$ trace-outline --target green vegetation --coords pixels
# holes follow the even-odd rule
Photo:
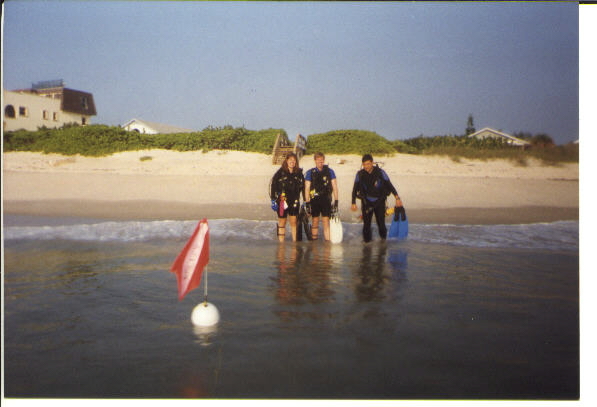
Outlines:
[[[547,165],[554,165],[565,162],[578,162],[579,158],[578,144],[570,144],[559,146],[554,145],[553,142],[548,143],[545,135],[540,135],[528,138],[532,147],[524,149],[520,147],[510,145],[499,139],[486,139],[482,140],[465,136],[444,136],[426,137],[420,136],[415,138],[394,142],[397,150],[403,153],[447,156],[458,163],[462,158],[482,160],[499,159],[508,159],[520,166],[528,166],[528,160],[533,158],[541,161]]]
[[[368,153],[382,155],[391,155],[396,153],[396,149],[391,142],[374,132],[361,130],[338,130],[325,133],[310,135],[307,140],[307,154],[311,154],[320,151],[326,154],[363,154]]]
[[[123,151],[151,149],[163,149],[183,151],[223,149],[267,153],[271,153],[277,134],[286,132],[278,129],[270,129],[255,131],[227,126],[220,128],[209,127],[199,132],[172,134],[164,134],[150,135],[127,131],[119,127],[100,125],[90,125],[88,126],[68,126],[58,129],[50,129],[42,128],[37,131],[28,131],[22,130],[4,133],[4,151],[31,151],[47,153],[57,153],[66,155],[103,156]]]
[[[229,126],[221,127],[207,127],[201,131],[189,133],[148,135],[127,131],[119,127],[99,125],[68,126],[58,129],[41,128],[37,131],[27,131],[23,130],[4,133],[4,151],[30,151],[68,155],[103,156],[123,151],[161,149],[184,151],[234,150],[270,154],[278,133],[287,134],[281,129],[251,130]],[[464,136],[454,136],[416,137],[411,139],[390,141],[374,132],[362,130],[337,130],[324,133],[310,135],[307,139],[307,155],[319,151],[328,154],[356,154],[391,155],[398,153],[448,156],[457,164],[464,159],[508,159],[521,166],[528,165],[528,159],[539,159],[547,165],[555,165],[565,162],[578,162],[579,157],[578,144],[556,146],[549,136],[542,134],[534,136],[527,133],[515,134],[530,141],[533,147],[526,149],[511,146],[498,139],[489,139],[481,140]],[[142,162],[152,157],[141,157]]]

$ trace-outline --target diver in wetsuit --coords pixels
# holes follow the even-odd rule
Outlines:
[[[298,158],[296,154],[290,152],[286,157],[281,166],[274,175],[271,182],[270,191],[270,197],[272,205],[272,209],[278,213],[278,226],[277,233],[279,241],[284,241],[286,228],[287,219],[289,218],[292,240],[297,241],[297,218],[300,208],[300,197],[304,192],[304,179],[302,170],[299,166]]]
[[[308,171],[305,176],[305,199],[307,210],[312,215],[312,239],[317,241],[319,232],[319,220],[320,216],[323,224],[324,234],[324,240],[330,241],[330,217],[333,211],[337,211],[338,207],[338,190],[336,176],[333,170],[324,164],[325,160],[325,154],[318,152],[314,156],[316,166]],[[332,207],[332,195],[334,200]]]
[[[351,210],[357,211],[356,198],[361,199],[361,206],[362,216],[364,224],[363,229],[363,236],[365,243],[372,240],[371,224],[373,215],[375,214],[376,221],[381,239],[386,239],[387,233],[385,222],[386,200],[389,195],[393,194],[396,200],[395,207],[402,207],[402,202],[396,190],[385,171],[373,163],[373,157],[369,154],[365,154],[362,158],[362,162],[363,168],[357,172],[352,193],[352,201]]]

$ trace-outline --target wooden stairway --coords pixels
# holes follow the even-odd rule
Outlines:
[[[279,133],[277,136],[276,141],[273,148],[272,155],[272,164],[281,165],[289,153],[295,153],[299,159],[299,161],[304,154],[306,149],[306,139],[302,135],[298,134],[295,142],[293,146],[288,138],[286,134]]]

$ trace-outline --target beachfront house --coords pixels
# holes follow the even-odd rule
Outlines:
[[[121,127],[128,131],[133,131],[138,132],[144,134],[160,134],[183,133],[187,133],[195,131],[193,130],[179,127],[166,124],[151,122],[144,120],[137,119],[133,119],[121,126]]]
[[[489,128],[484,128],[468,136],[473,137],[479,139],[493,138],[498,139],[502,139],[507,143],[513,146],[519,146],[524,148],[529,146],[532,144],[525,140],[517,138],[503,132]]]
[[[61,127],[66,124],[73,124],[86,125],[90,123],[91,117],[97,114],[92,93],[66,88],[63,80],[35,82],[30,89],[21,89],[9,91],[3,89],[3,131],[10,131],[22,129],[34,131],[41,127],[54,128]]]

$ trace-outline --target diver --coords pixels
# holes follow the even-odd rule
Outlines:
[[[379,234],[381,239],[386,239],[387,233],[387,228],[385,224],[386,204],[386,200],[389,195],[393,194],[396,200],[395,207],[399,208],[403,206],[402,202],[396,190],[385,171],[373,163],[373,157],[369,154],[365,154],[362,158],[362,169],[357,172],[353,186],[351,210],[357,211],[356,199],[360,198],[363,223],[363,236],[365,243],[372,240],[371,224],[374,213],[378,227]]]
[[[305,204],[307,211],[312,217],[312,224],[311,228],[312,234],[312,240],[317,240],[319,233],[319,217],[323,225],[324,240],[330,241],[330,217],[333,211],[338,211],[338,188],[335,172],[325,164],[325,154],[318,152],[314,154],[315,167],[309,170],[305,176]],[[332,206],[332,195],[334,202]]]
[[[299,161],[297,155],[293,153],[289,153],[280,167],[274,175],[271,181],[270,190],[271,208],[277,213],[278,217],[277,235],[280,242],[283,242],[285,238],[287,218],[290,220],[290,226],[292,241],[297,241],[297,218],[300,208],[300,197],[302,193],[304,201],[304,186],[305,182],[302,170],[299,166]]]

